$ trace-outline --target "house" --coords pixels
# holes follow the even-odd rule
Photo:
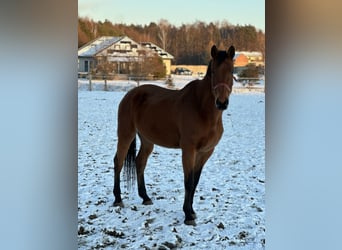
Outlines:
[[[237,51],[234,58],[235,62],[234,65],[237,67],[243,67],[248,65],[249,64],[254,64],[257,66],[263,66],[264,64],[263,57],[261,52],[253,51],[252,52],[246,51]]]
[[[262,53],[258,51],[239,51],[241,52],[237,52],[245,55],[248,59],[248,64],[255,64],[257,66],[264,66],[264,62]]]
[[[242,53],[238,52],[236,52],[234,58],[233,57],[234,63],[234,67],[241,67],[246,66],[249,62],[249,60],[247,56]]]
[[[144,45],[138,43],[126,36],[117,37],[109,36],[102,36],[81,47],[78,51],[78,70],[79,72],[87,73],[96,68],[100,63],[108,62],[114,65],[114,73],[119,74],[130,74],[132,70],[132,65],[137,62],[143,61],[145,57],[156,55],[160,56],[165,64],[166,69],[170,68],[171,61],[173,56],[156,46],[148,43]]]
[[[140,55],[140,51],[144,49],[137,43],[131,39],[126,36],[121,37],[103,36],[90,42],[82,47],[78,51],[78,72],[89,72],[94,69],[104,60],[106,60],[113,63],[115,67],[114,66],[116,74],[127,73],[129,70],[129,63],[138,60]]]
[[[234,60],[234,72],[235,76],[237,76],[242,72],[247,69],[249,64],[253,64],[258,67],[261,67],[261,69],[264,65],[263,57],[261,52],[251,51],[253,52],[243,51],[238,51],[235,53]]]

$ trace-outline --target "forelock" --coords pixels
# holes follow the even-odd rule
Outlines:
[[[218,50],[217,59],[218,64],[221,64],[228,56],[227,52],[225,51],[221,51],[223,50],[219,51]]]

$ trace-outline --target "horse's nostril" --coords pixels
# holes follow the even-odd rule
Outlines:
[[[220,102],[217,98],[216,101],[216,106],[219,110],[223,110],[227,109],[229,103],[229,99],[227,99],[223,102]]]

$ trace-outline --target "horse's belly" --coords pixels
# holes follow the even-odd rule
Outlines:
[[[179,134],[176,126],[170,126],[170,124],[166,124],[163,122],[156,120],[149,120],[151,121],[139,125],[137,129],[139,134],[152,143],[160,146],[172,148],[179,148]]]
[[[159,138],[161,137],[157,138],[156,138],[153,140],[155,144],[156,144],[163,147],[174,148],[179,148],[179,140],[175,140],[175,138],[173,138],[165,136],[166,137]]]
[[[152,143],[161,146],[171,148],[179,148],[179,137],[176,135],[172,133],[168,133],[167,131],[160,133],[143,131],[139,131],[139,135],[140,134],[146,139]]]

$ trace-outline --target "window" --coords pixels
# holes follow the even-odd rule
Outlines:
[[[84,61],[84,70],[85,72],[89,72],[89,63],[86,59],[86,61]]]

